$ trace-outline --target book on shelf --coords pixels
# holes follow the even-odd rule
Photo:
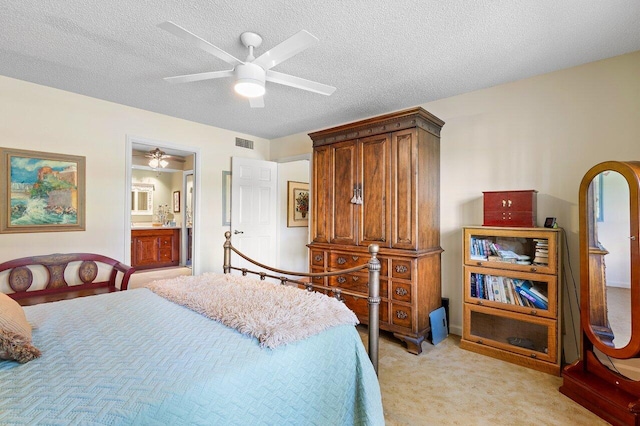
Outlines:
[[[470,277],[470,296],[476,298],[474,297],[478,297],[477,287],[476,276],[475,274],[471,274]]]
[[[548,265],[549,261],[548,260],[548,252],[549,254],[548,245],[548,239],[534,239],[535,245],[535,253],[533,263],[540,265]]]
[[[504,290],[502,285],[500,285],[499,281],[499,277],[495,276],[489,276],[489,279],[490,285],[494,295],[494,301],[503,302],[504,304]]]
[[[533,285],[530,281],[526,280],[514,280],[515,284],[518,289],[518,292],[528,300],[535,307],[541,309],[548,309],[548,299],[546,301],[530,290]]]
[[[539,289],[533,286],[531,286],[528,290],[536,296],[538,297],[546,303],[548,303],[548,297],[542,293]]]
[[[471,296],[481,299],[508,304],[526,307],[542,309],[548,309],[548,298],[543,289],[538,288],[529,280],[514,279],[506,277],[472,273],[470,277]]]

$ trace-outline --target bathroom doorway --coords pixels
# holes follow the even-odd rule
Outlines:
[[[137,270],[154,270],[161,268],[189,267],[191,273],[195,273],[198,255],[197,245],[198,209],[197,184],[198,180],[197,167],[199,160],[199,149],[166,142],[134,137],[127,137],[125,224],[125,257]],[[147,207],[144,211],[139,210],[140,206]],[[149,191],[141,194],[139,190]]]

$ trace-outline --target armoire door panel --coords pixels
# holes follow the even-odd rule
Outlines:
[[[332,150],[327,146],[315,149],[313,159],[313,177],[312,181],[313,185],[312,191],[313,197],[311,221],[312,219],[312,240],[315,242],[329,242],[329,233],[332,214],[331,200],[332,198],[332,174],[328,172],[331,168],[332,164]]]
[[[384,247],[390,247],[390,199],[389,195],[390,185],[390,137],[384,134],[365,138],[360,140],[359,165],[359,179],[361,187],[361,199],[359,223],[359,245],[377,244]]]
[[[395,132],[392,136],[392,168],[393,172],[392,197],[392,210],[394,221],[392,225],[391,247],[405,249],[416,249],[417,240],[417,201],[416,188],[417,166],[417,134],[415,130]]]
[[[357,171],[356,152],[356,141],[350,141],[345,143],[340,143],[332,146],[332,160],[333,164],[332,171],[333,188],[332,205],[332,228],[330,236],[330,242],[338,244],[348,244],[353,245],[357,244],[356,237],[356,208],[357,204],[351,203],[357,191],[356,184],[357,184],[356,175]]]

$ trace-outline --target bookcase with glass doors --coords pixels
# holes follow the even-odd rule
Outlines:
[[[464,287],[463,335],[460,344],[462,348],[555,375],[560,375],[562,350],[561,337],[561,255],[562,228],[526,228],[470,226],[463,229]]]

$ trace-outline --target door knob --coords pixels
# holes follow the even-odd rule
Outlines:
[[[234,230],[234,234],[243,234],[243,231]]]

